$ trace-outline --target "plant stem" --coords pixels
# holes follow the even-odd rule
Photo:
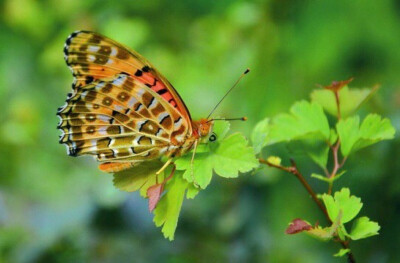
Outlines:
[[[329,181],[328,190],[328,195],[331,195],[332,194],[333,182],[331,181]]]
[[[338,150],[340,146],[340,139],[338,139],[336,144],[335,145],[331,147],[332,151],[334,165],[332,171],[329,176],[329,178],[335,177],[338,170],[342,166],[339,164],[338,155]]]
[[[337,90],[334,91],[336,101],[337,109],[337,117],[339,121],[341,118],[340,102],[339,99],[339,91]]]
[[[311,196],[314,202],[318,205],[319,209],[323,212],[328,221],[328,222],[332,224],[332,222],[325,208],[319,199],[318,199],[316,194],[306,180],[299,170],[294,160],[292,158],[291,161],[291,166],[287,167],[269,162],[270,161],[260,158],[259,157],[259,162],[266,165],[285,171],[292,174],[296,176],[296,177],[306,189]],[[349,263],[354,263],[356,262],[354,256],[351,251],[347,253],[347,258]],[[350,249],[348,241],[344,241],[339,239],[338,241],[344,249]],[[342,163],[344,163],[343,160]]]
[[[328,219],[330,220],[326,210],[322,203],[321,202],[317,197],[315,193],[304,177],[298,169],[296,164],[292,158],[291,161],[292,166],[290,167],[286,167],[279,165],[274,164],[268,161],[261,158],[259,160],[260,163],[265,164],[271,167],[277,168],[292,174],[296,176],[296,177],[306,189],[311,196],[313,200],[318,206]]]

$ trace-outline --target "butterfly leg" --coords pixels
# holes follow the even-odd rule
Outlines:
[[[158,175],[165,170],[172,161],[173,160],[172,158],[168,160],[156,173],[156,175]]]
[[[194,143],[194,148],[192,156],[190,166],[191,164],[191,175],[193,182],[196,185],[194,186],[198,186],[198,185],[195,180],[194,175],[194,159],[198,144],[198,140],[197,139]]]

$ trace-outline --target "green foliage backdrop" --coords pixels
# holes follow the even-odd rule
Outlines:
[[[287,110],[294,101],[305,99],[318,83],[326,85],[332,81],[356,77],[351,86],[359,88],[381,84],[380,90],[360,111],[363,118],[368,110],[390,118],[397,131],[400,127],[400,5],[396,0],[336,1],[206,1],[160,0],[136,1],[3,0],[0,4],[0,100],[2,107],[0,124],[0,262],[169,262],[336,262],[343,259],[331,258],[337,249],[328,244],[319,243],[304,235],[288,236],[284,234],[288,222],[301,214],[312,222],[324,220],[298,183],[288,175],[268,168],[230,181],[215,176],[211,185],[193,200],[184,203],[174,242],[166,241],[154,226],[145,201],[137,193],[129,194],[113,188],[111,175],[101,173],[91,158],[71,158],[66,155],[64,146],[58,144],[56,109],[62,105],[73,80],[64,62],[62,50],[65,39],[73,30],[86,29],[97,31],[133,48],[149,59],[174,84],[195,118],[205,117],[245,68],[250,67],[252,71],[222,104],[217,114],[226,117],[248,116],[249,122],[231,124],[231,131],[242,131],[248,138],[254,125],[265,118]],[[338,190],[344,185],[352,189],[352,194],[362,198],[364,205],[362,212],[380,223],[380,235],[354,243],[351,247],[359,262],[396,262],[400,255],[398,248],[400,232],[399,222],[400,212],[400,142],[397,134],[395,139],[361,151],[346,162],[348,175],[338,181]],[[280,145],[267,148],[268,153],[288,158],[295,154]],[[296,156],[305,175],[310,175],[317,167],[306,158]]]

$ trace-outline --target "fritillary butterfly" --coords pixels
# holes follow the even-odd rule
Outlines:
[[[211,135],[213,120],[206,118],[196,121],[192,121],[189,111],[174,88],[146,59],[136,52],[108,38],[96,33],[87,31],[78,31],[73,33],[67,38],[64,48],[65,60],[72,72],[74,79],[72,86],[73,91],[69,93],[65,105],[59,109],[57,114],[60,118],[59,128],[62,132],[59,142],[66,145],[68,154],[72,156],[87,155],[94,155],[100,163],[99,169],[108,172],[116,172],[127,169],[141,162],[166,156],[170,159],[159,172],[169,164],[173,158],[181,155],[196,147],[198,142],[204,138],[216,139]]]

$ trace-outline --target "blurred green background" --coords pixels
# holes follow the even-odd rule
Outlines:
[[[72,31],[84,29],[97,31],[137,50],[151,61],[172,82],[187,104],[194,118],[205,117],[245,68],[250,67],[252,71],[222,104],[216,115],[229,117],[248,116],[248,123],[232,123],[232,129],[249,135],[257,121],[287,110],[294,101],[308,98],[311,91],[319,84],[355,77],[353,86],[362,87],[381,83],[382,89],[361,109],[361,114],[373,111],[390,118],[396,129],[400,129],[400,2],[395,0],[335,1],[249,1],[229,0],[211,1],[157,0],[137,1],[3,0],[0,5],[0,100],[2,107],[0,119],[0,262],[346,262],[332,257],[339,247],[332,243],[322,243],[303,235],[290,236],[283,234],[288,222],[297,217],[325,225],[325,220],[299,183],[291,176],[269,169],[234,180],[215,178],[210,186],[193,200],[184,203],[174,243],[167,241],[153,224],[146,202],[136,193],[124,193],[113,188],[111,175],[101,173],[92,157],[74,158],[67,156],[63,145],[58,144],[56,109],[63,104],[73,79],[64,61],[62,49],[66,38]],[[360,152],[347,162],[346,174],[336,187],[349,186],[353,193],[363,199],[364,207],[360,215],[367,215],[382,226],[379,236],[350,244],[359,262],[397,262],[400,257],[400,181],[399,138],[398,134],[395,141],[384,142]],[[317,191],[326,191],[325,187],[307,176],[318,168],[305,158],[296,157],[304,174]],[[278,153],[286,160],[292,156],[282,147],[274,147],[263,154]]]

